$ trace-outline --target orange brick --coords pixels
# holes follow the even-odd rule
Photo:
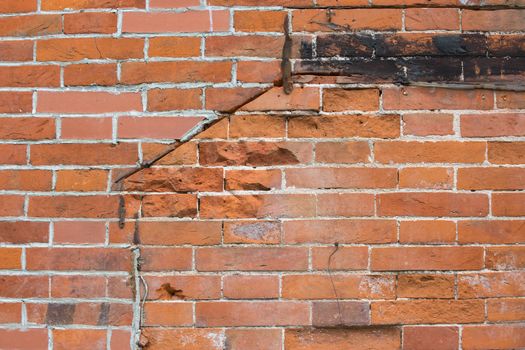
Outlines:
[[[484,268],[484,251],[482,247],[390,247],[386,248],[373,248],[371,254],[371,269],[378,271],[417,270],[476,270]]]
[[[450,243],[455,241],[456,237],[456,225],[453,221],[437,220],[420,220],[416,221],[401,221],[399,228],[399,241],[402,243],[422,243],[426,244],[431,243]]]
[[[460,243],[493,243],[497,244],[525,242],[525,232],[523,232],[522,228],[525,223],[523,220],[496,220],[492,221],[480,220],[474,221],[460,221],[458,224],[458,238]]]
[[[104,277],[96,276],[80,276],[51,276],[51,296],[54,298],[101,298],[105,297],[106,291],[106,280]]]
[[[335,247],[312,247],[312,265],[313,269],[320,270],[365,270],[368,266],[368,248],[364,246],[356,247],[349,247],[346,246],[340,247],[335,251]]]
[[[368,163],[370,160],[370,148],[367,142],[363,141],[350,141],[346,142],[320,142],[316,144],[316,161],[324,163]]]
[[[38,15],[14,16],[4,17],[0,18],[0,36],[38,36],[45,35],[60,34],[62,30],[61,15],[56,15]]]
[[[196,304],[196,325],[200,327],[213,326],[268,326],[305,325],[309,325],[309,305],[305,303],[281,301],[256,302],[252,301],[250,302],[206,302]]]
[[[260,220],[254,221],[251,220],[247,221],[224,222],[224,243],[245,243],[268,244],[276,244],[280,243],[281,237],[281,224],[277,221],[264,221]]]
[[[423,348],[429,349],[431,348],[437,350],[455,350],[459,349],[459,331],[458,327],[449,326],[451,327],[414,326],[410,326],[406,327],[403,327],[403,349],[410,350],[415,350]]]
[[[142,215],[145,217],[196,217],[197,213],[197,197],[192,194],[175,194],[173,195],[147,195],[142,198]]]
[[[166,33],[189,32],[198,32],[225,31],[229,29],[229,11],[199,11],[191,10],[179,13],[159,12],[150,13],[140,12],[126,12],[123,17],[122,31],[125,33]]]
[[[505,349],[515,349],[525,347],[525,326],[517,324],[518,325],[487,325],[463,326],[462,349],[469,350],[478,350],[497,347]]]
[[[490,247],[486,248],[485,264],[488,269],[499,270],[525,269],[525,247],[522,246],[510,247]]]
[[[32,92],[10,92],[0,92],[0,113],[30,113],[32,109]]]
[[[323,92],[323,110],[329,112],[337,112],[350,110],[371,111],[375,111],[379,109],[379,90],[375,89],[325,89]]]
[[[302,168],[300,169],[292,169],[286,170],[286,185],[290,188],[312,188],[327,189],[350,188],[394,188],[397,184],[397,173],[396,169],[362,168]]]
[[[277,138],[281,137],[285,137],[285,121],[284,117],[263,115],[234,115],[230,117],[230,122],[229,137],[232,138],[259,137]]]
[[[0,138],[5,139],[14,139],[33,140],[52,139],[55,137],[55,123],[54,119],[48,118],[0,118]]]
[[[284,222],[283,228],[284,232],[283,239],[284,243],[321,243],[332,244],[336,242],[343,243],[387,243],[396,241],[396,226],[395,221],[389,220],[357,220],[341,219],[339,220],[297,220]]]
[[[0,303],[0,323],[6,323],[4,324],[15,323],[20,323],[21,321],[21,304],[17,303]],[[1,343],[0,341],[0,345],[1,347]]]
[[[42,0],[42,10],[53,10],[76,9],[103,8],[145,8],[145,0]]]
[[[454,135],[453,124],[453,115],[447,114],[421,113],[403,114],[403,133],[406,135],[425,136],[438,135],[440,136],[445,135]]]
[[[57,66],[4,66],[0,68],[0,86],[13,87],[60,87],[60,68]]]
[[[118,94],[114,94],[109,92],[89,91],[79,91],[51,92],[43,91],[38,93],[38,99],[37,112],[72,114],[82,113],[93,114],[132,111],[142,111],[142,102],[140,93],[134,93],[126,92]]]
[[[525,21],[525,11],[521,10],[510,10],[488,11],[482,11],[466,10],[462,12],[462,29],[465,31],[521,31],[525,29],[524,23]]]
[[[525,92],[500,91],[496,92],[497,104],[498,108],[523,108],[525,105],[524,101],[523,96],[525,96]]]
[[[143,54],[144,41],[142,39],[130,38],[68,38],[66,39],[51,39],[38,41],[36,55],[38,61],[77,61],[85,59],[119,59],[142,58]]]
[[[482,194],[446,193],[389,193],[377,195],[378,213],[381,216],[449,216],[453,217],[460,216],[486,216],[488,213],[488,199],[486,195]]]
[[[86,243],[99,244],[104,243],[106,234],[105,222],[74,221],[59,221],[54,223],[54,236],[53,240],[55,243],[66,244],[81,244]]]
[[[0,240],[5,243],[13,243],[17,244],[30,243],[44,243],[48,242],[48,238],[49,224],[44,222],[38,222],[18,221],[14,222],[8,221],[10,222],[0,222]]]
[[[488,162],[495,164],[525,164],[525,142],[488,142]]]
[[[233,88],[206,88],[206,109],[227,112],[231,112],[236,110],[247,102],[262,94],[266,90],[259,88],[252,88],[237,87]]]
[[[250,102],[242,107],[241,110],[248,111],[282,110],[320,110],[319,93],[319,89],[310,87],[300,88],[295,88],[290,94],[286,95],[281,87],[274,87],[261,96]]]
[[[53,329],[53,335],[54,349],[59,350],[75,349],[82,350],[102,350],[106,349],[106,330],[75,329]]]
[[[235,31],[240,32],[283,32],[284,21],[286,13],[282,11],[236,11],[234,14],[234,23]]]
[[[131,256],[126,249],[118,248],[32,248],[26,250],[27,270],[59,270],[63,271],[72,270],[86,270],[109,271],[125,271],[129,270],[131,262]]]
[[[183,299],[187,300],[196,299],[218,299],[221,295],[221,278],[217,275],[177,275],[173,276],[148,276],[145,278],[149,288],[149,300],[174,300]]]
[[[52,175],[51,171],[40,170],[0,170],[0,190],[15,190],[38,191],[51,191]]]
[[[33,145],[31,148],[31,160],[33,165],[50,165],[59,164],[74,165],[83,165],[126,164],[131,165],[135,163],[137,159],[137,146],[133,144],[129,144],[123,143],[115,145],[111,144],[81,144],[69,143],[67,144],[47,144]]]
[[[305,10],[297,10],[293,12],[293,19],[292,23],[294,31],[308,31],[312,32],[321,31],[334,31],[333,27],[338,26],[345,27],[351,30],[397,30],[401,29],[401,11],[398,9],[351,9],[331,10],[331,14],[326,10],[315,10],[307,9]],[[330,23],[335,26],[330,26]]]
[[[152,37],[149,42],[148,57],[198,57],[200,54],[201,39],[196,37]]]
[[[223,280],[224,288],[224,296],[229,299],[271,299],[279,297],[279,280],[277,276],[255,275],[232,275],[230,276],[224,276]]]
[[[513,113],[492,113],[490,114],[467,114],[461,115],[461,135],[465,137],[486,137],[509,136],[525,136],[525,114]]]
[[[142,258],[141,269],[144,271],[162,271],[173,270],[177,271],[184,270],[191,270],[192,266],[192,248],[153,248],[147,247],[141,249],[141,260]]]
[[[228,190],[262,190],[281,189],[281,170],[230,170],[226,172],[225,179],[225,188]]]
[[[7,0],[2,2],[0,6],[0,13],[17,13],[32,12],[36,11],[37,7],[37,0]]]
[[[492,209],[493,215],[498,216],[525,216],[525,194],[521,193],[494,193],[492,196]]]
[[[241,82],[250,83],[270,83],[276,81],[281,78],[280,67],[280,61],[241,61],[237,63],[237,80]]]
[[[465,274],[459,275],[457,285],[459,298],[465,299],[495,297],[520,297],[525,295],[525,273],[522,271],[516,271],[512,272],[493,272]]]
[[[451,168],[416,168],[404,168],[399,170],[399,188],[417,188],[440,189],[452,189],[454,180],[454,170]]]
[[[438,142],[395,141],[391,142],[376,142],[374,149],[375,158],[378,162],[385,163],[430,163],[434,162],[441,163],[481,163],[485,160],[486,144],[483,142],[466,142],[444,141]]]
[[[24,212],[24,200],[23,196],[7,195],[0,195],[0,216],[22,216]]]
[[[148,104],[147,109],[150,111],[165,111],[174,110],[195,109],[197,110],[202,109],[201,93],[202,94],[201,89],[152,89],[148,91]]]
[[[370,216],[374,215],[374,196],[370,194],[352,193],[341,193],[337,194],[317,194],[317,214],[320,216]]]
[[[115,33],[117,30],[117,13],[89,12],[82,13],[64,14],[64,34],[100,33],[107,34]]]
[[[224,349],[224,330],[213,328],[200,328],[196,329],[186,328],[171,329],[165,328],[146,328],[142,333],[147,340],[148,338],[148,346],[160,349],[174,349],[178,348],[182,349],[188,346],[187,340],[191,338],[191,346],[197,349],[220,350]]]
[[[397,349],[401,347],[401,343],[400,329],[396,328],[388,328],[376,329],[365,327],[364,328],[334,329],[309,329],[305,328],[301,329],[286,329],[285,334],[285,348],[288,350],[323,350],[353,348],[363,347],[372,349],[377,348]]]
[[[147,302],[144,307],[144,324],[148,326],[193,326],[193,303],[155,303]]]
[[[435,8],[412,8],[406,10],[405,26],[407,30],[459,30],[459,13],[458,9],[452,8],[445,8],[441,9]]]
[[[34,217],[46,217],[87,218],[105,218],[118,217],[118,200],[117,196],[73,196],[31,196],[29,206],[29,216]]]
[[[497,190],[516,190],[525,189],[525,169],[521,168],[507,168],[499,167],[497,168],[462,168],[458,169],[457,182],[458,189],[480,190],[484,189]]]
[[[4,41],[0,43],[0,59],[3,61],[32,61],[33,57],[33,42],[28,40],[29,41]],[[17,3],[21,1],[16,0]]]
[[[56,191],[105,191],[107,187],[108,177],[108,172],[104,170],[61,170],[57,172]]]
[[[399,274],[397,284],[397,294],[398,298],[435,298],[450,299],[454,298],[455,288],[455,282],[454,275],[442,274]]]
[[[168,139],[179,139],[202,121],[203,117],[120,117],[118,121],[118,133],[119,138],[145,138]]]
[[[16,276],[12,275],[10,276],[0,276],[0,296],[8,298],[48,298],[49,294],[49,280],[48,276]]]
[[[20,269],[22,265],[21,264],[21,248],[0,248],[0,269]]]
[[[277,58],[281,57],[284,40],[283,36],[260,36],[251,35],[247,36],[211,36],[206,38],[206,43],[205,52],[207,57],[260,57]]]
[[[509,321],[521,321],[525,316],[525,300],[521,299],[505,299],[493,299],[487,301],[487,319],[494,322]]]
[[[273,350],[281,347],[282,339],[281,330],[277,329],[226,329],[226,341],[231,350],[244,350],[253,347],[259,350]]]
[[[155,163],[158,165],[181,165],[185,164],[187,165],[196,164],[197,156],[197,144],[193,142],[189,142],[183,144],[173,151]],[[142,143],[142,151],[144,159],[151,159],[155,157],[159,154],[164,152],[169,145],[158,143]]]
[[[44,350],[48,348],[48,331],[45,329],[0,329],[0,347],[7,349],[19,349]]]

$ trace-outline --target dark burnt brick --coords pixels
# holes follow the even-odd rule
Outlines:
[[[525,58],[521,57],[515,57],[511,58],[478,58],[468,59],[464,61],[464,77],[466,82],[523,82],[525,79]]]
[[[525,35],[521,34],[509,34],[507,35],[492,35],[488,37],[488,52],[489,56],[498,57],[511,56],[518,57],[525,56]]]

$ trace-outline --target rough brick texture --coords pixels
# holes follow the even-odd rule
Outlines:
[[[0,349],[181,350],[525,349],[525,3],[521,0],[426,0],[0,0]],[[148,163],[180,138],[186,141],[153,164]],[[120,180],[140,163],[145,168]]]

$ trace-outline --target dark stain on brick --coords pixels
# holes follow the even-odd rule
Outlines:
[[[101,326],[104,325],[108,325],[109,321],[109,317],[110,305],[109,303],[102,303],[100,307],[100,311],[99,318],[97,324]]]
[[[168,300],[173,298],[174,297],[181,299],[185,299],[187,297],[182,293],[183,291],[182,290],[173,288],[170,283],[164,283],[155,291],[157,291],[159,295],[158,299],[166,299]]]
[[[53,303],[48,305],[47,310],[45,323],[49,325],[68,325],[73,323],[75,310],[76,308],[76,304],[66,303]]]

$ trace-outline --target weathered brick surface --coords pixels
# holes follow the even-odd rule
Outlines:
[[[0,0],[0,349],[112,349],[191,350],[488,349],[525,349],[525,92],[525,5],[524,1],[308,0]],[[190,140],[154,163],[149,163],[181,137]],[[144,169],[116,183],[125,173],[142,162]],[[198,134],[199,127],[215,118],[223,119]],[[291,78],[287,74],[287,59],[292,59]]]

